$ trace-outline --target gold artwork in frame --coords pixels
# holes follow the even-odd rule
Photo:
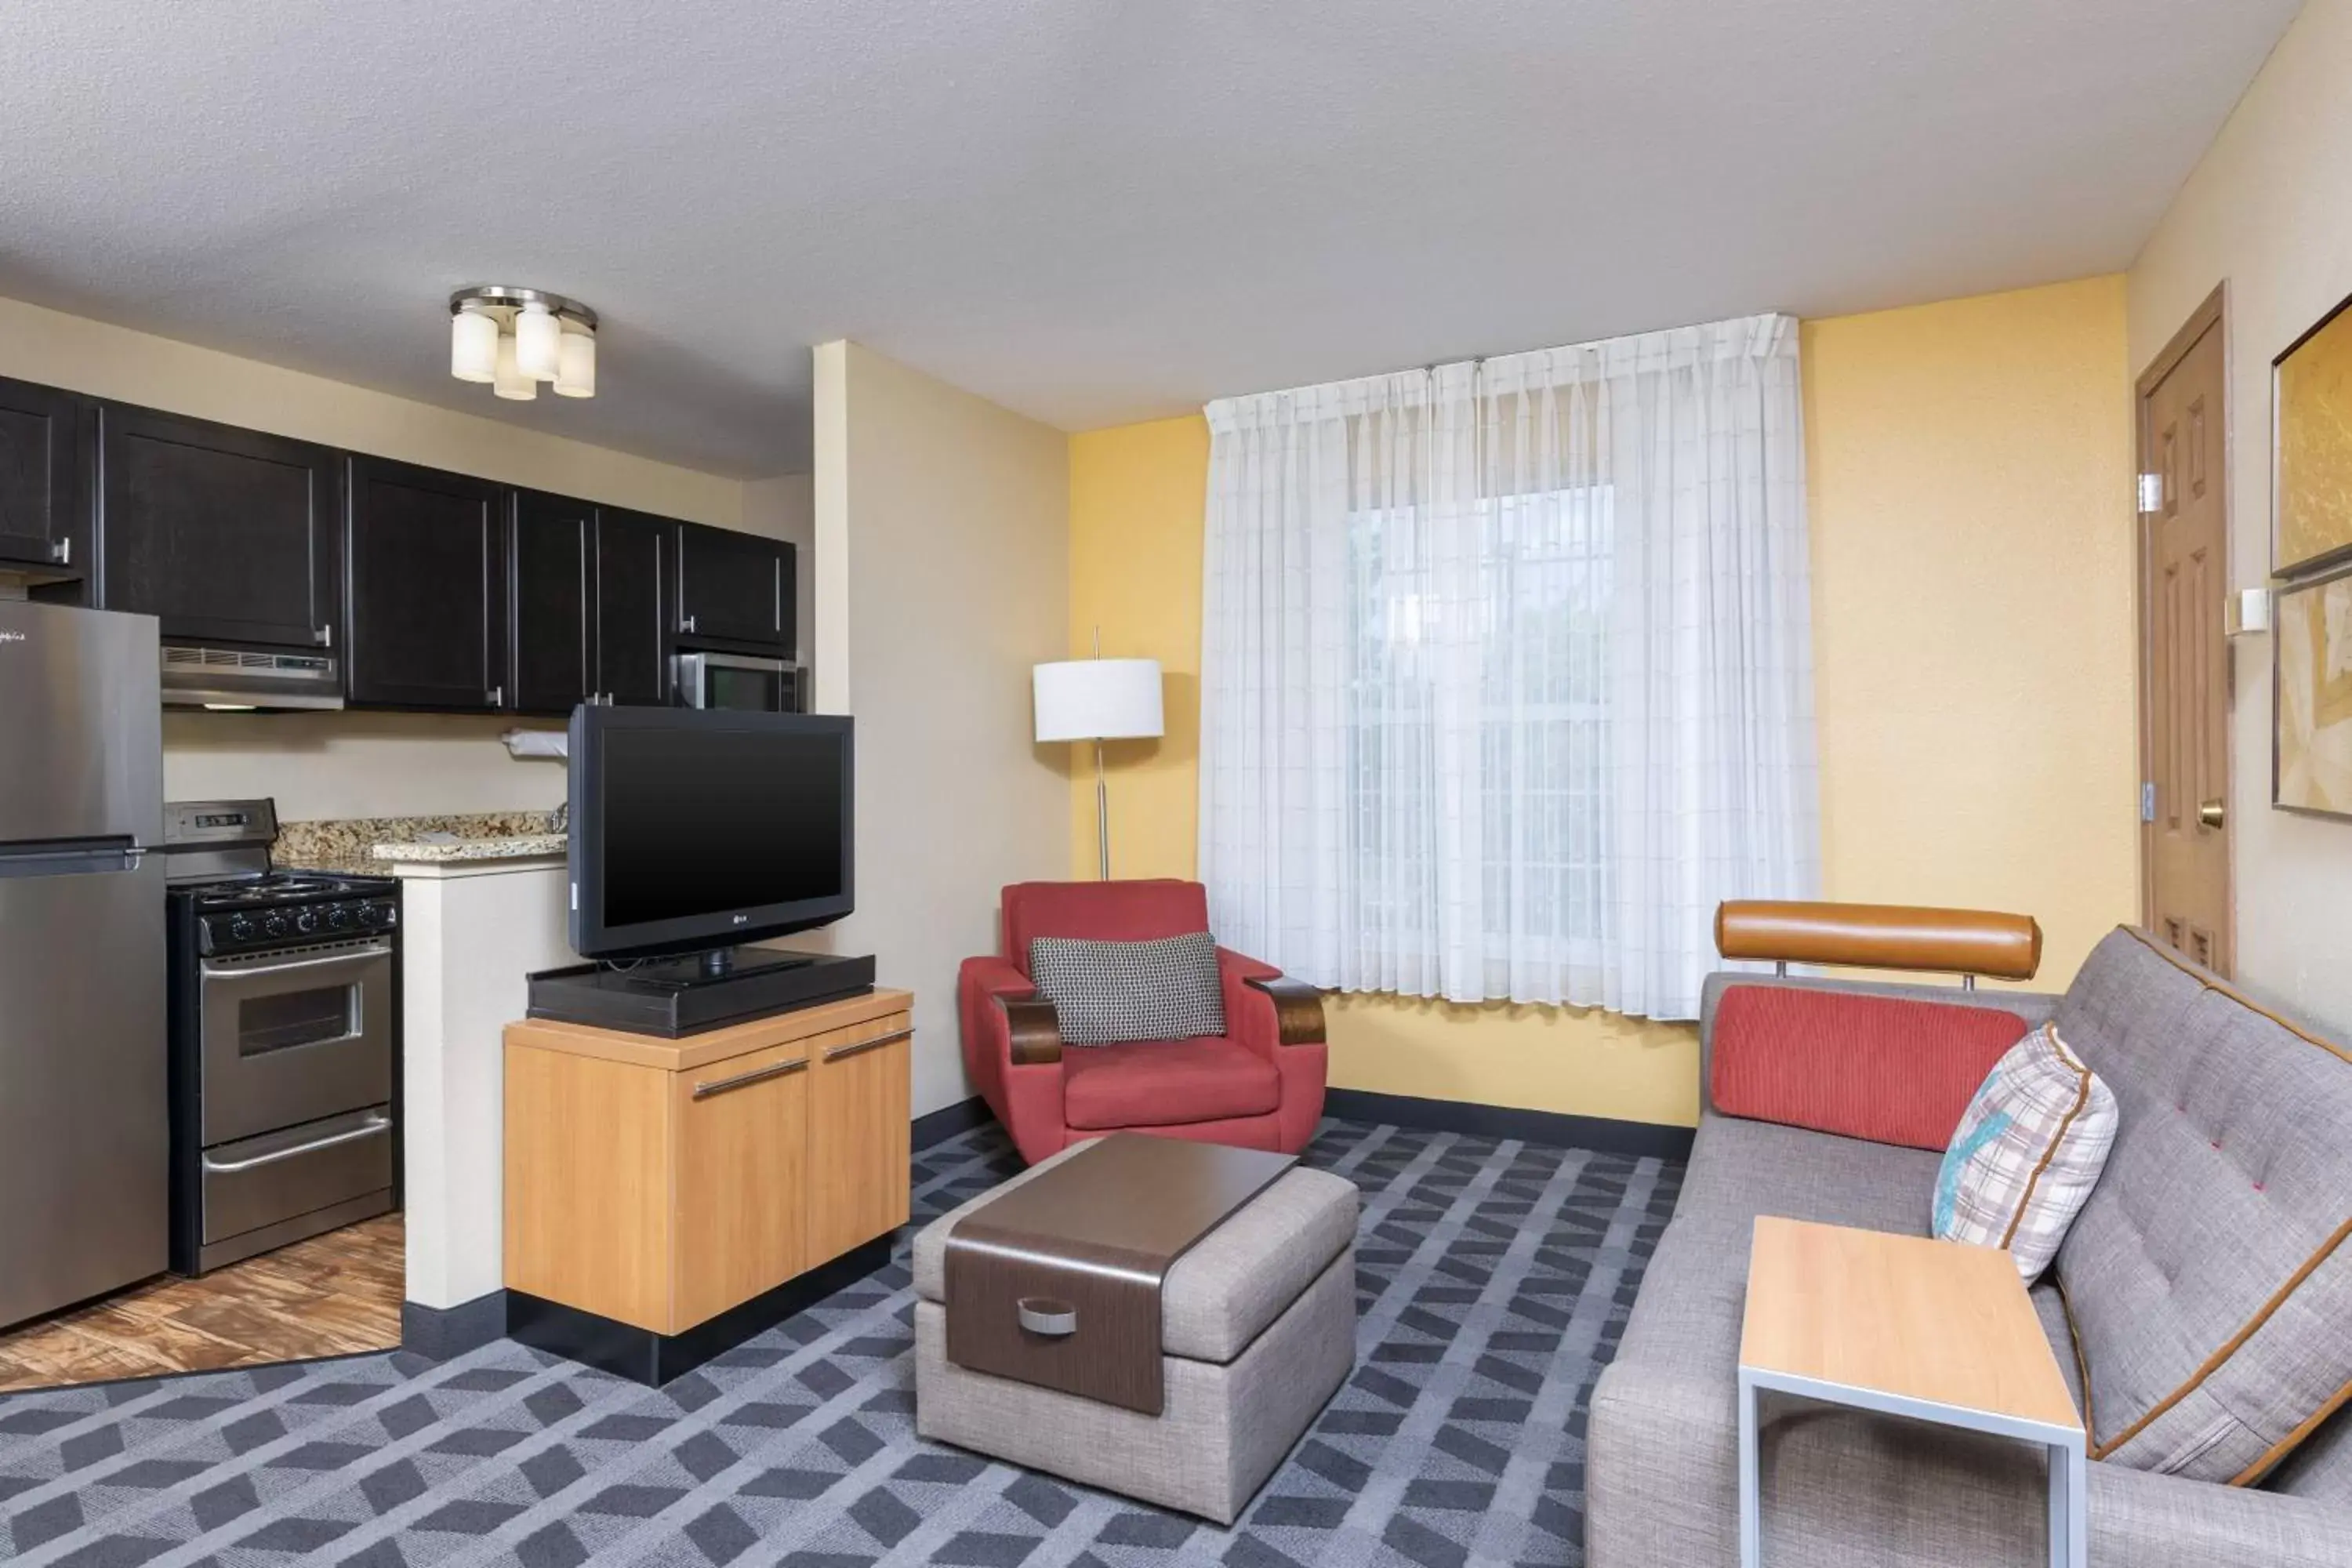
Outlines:
[[[2286,577],[2352,556],[2352,309],[2348,298],[2273,360],[2273,574]]]
[[[2291,584],[2278,590],[2273,637],[2275,665],[2273,674],[2274,727],[2273,805],[2286,809],[2352,817],[2352,569],[2334,575]]]

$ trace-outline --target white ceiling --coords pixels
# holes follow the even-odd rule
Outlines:
[[[0,43],[0,292],[692,466],[749,476],[806,467],[811,344],[844,335],[1034,416],[1073,430],[1181,412],[1211,397],[1758,310],[1836,313],[2086,275],[2126,265],[2297,7],[2296,0],[931,0],[931,4],[472,0],[8,0]],[[582,297],[605,315],[599,397],[510,405],[446,376],[446,293],[477,280],[535,285]]]

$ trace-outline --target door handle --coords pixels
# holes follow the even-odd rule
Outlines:
[[[806,1057],[776,1063],[722,1079],[695,1083],[690,1098],[699,1100],[803,1070],[810,1065]]]
[[[915,1031],[911,1026],[868,1038],[846,1043],[828,1048],[824,1054],[824,1060],[829,1063],[857,1055],[911,1037]]]
[[[2221,796],[2200,802],[2197,812],[2198,820],[2201,826],[2208,829],[2218,831],[2224,827],[2226,820],[2226,809],[2225,801]]]
[[[697,629],[696,617],[691,616],[682,616],[680,630],[686,633],[695,633]]]
[[[503,686],[499,685],[490,689],[488,694],[488,705],[496,708],[503,705]]]
[[[265,1166],[346,1143],[380,1135],[388,1131],[392,1124],[388,1118],[377,1114],[361,1126],[287,1149],[237,1161],[219,1162],[207,1155],[202,1158],[203,1168],[208,1173],[229,1173]]]

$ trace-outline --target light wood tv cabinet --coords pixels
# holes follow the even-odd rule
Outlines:
[[[509,1336],[651,1384],[664,1383],[888,1261],[890,1235],[909,1217],[911,994],[881,990],[674,1040],[544,1020],[514,1022],[505,1028],[504,1269]]]

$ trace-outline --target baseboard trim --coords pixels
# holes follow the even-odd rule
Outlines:
[[[982,1097],[975,1095],[961,1101],[913,1119],[911,1142],[913,1150],[919,1152],[990,1122],[993,1116]]]
[[[1695,1136],[1694,1129],[1626,1121],[1335,1088],[1325,1093],[1325,1114],[1350,1121],[1391,1124],[1417,1130],[1465,1133],[1612,1153],[1686,1160]]]
[[[505,1291],[505,1335],[524,1344],[591,1365],[657,1388],[889,1264],[893,1235],[884,1235],[677,1335],[666,1335],[516,1290]]]
[[[401,1306],[402,1349],[437,1362],[451,1359],[506,1336],[507,1292],[500,1289],[447,1309],[436,1309],[404,1300]]]

